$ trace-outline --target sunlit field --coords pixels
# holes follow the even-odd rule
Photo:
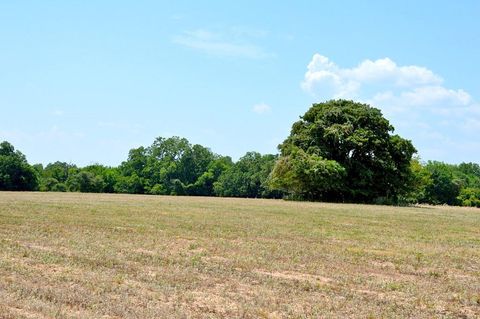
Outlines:
[[[0,196],[0,318],[407,318],[474,318],[480,316],[480,209],[443,207],[399,207],[293,202],[274,200],[65,193],[16,193],[2,192]]]

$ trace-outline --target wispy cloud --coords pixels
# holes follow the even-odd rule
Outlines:
[[[270,106],[267,104],[263,103],[259,103],[259,104],[254,105],[252,109],[254,113],[261,114],[270,113],[271,111],[271,106]]]
[[[177,44],[197,50],[207,54],[219,56],[248,58],[253,59],[264,59],[273,55],[260,46],[252,43],[252,38],[257,38],[266,36],[266,32],[259,30],[235,27],[230,29],[225,32],[214,32],[202,29],[187,31],[173,37],[173,42]]]
[[[233,36],[238,37],[259,38],[264,38],[268,36],[269,32],[265,30],[243,26],[235,26],[230,28],[230,32]]]
[[[472,130],[480,131],[480,106],[469,93],[462,89],[454,89],[446,87],[442,77],[425,67],[414,65],[400,66],[389,58],[374,60],[366,60],[351,68],[341,67],[323,55],[315,54],[308,65],[301,87],[317,99],[324,100],[335,98],[345,98],[363,101],[381,109],[401,133],[412,139],[418,147],[421,154],[428,159],[434,159],[437,155],[449,160],[474,160],[480,156],[480,152],[475,149],[470,149],[468,145],[478,144]]]

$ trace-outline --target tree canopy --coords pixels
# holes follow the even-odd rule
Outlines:
[[[199,195],[210,196],[214,195],[213,185],[220,175],[233,164],[230,158],[215,154],[207,148],[197,144],[191,145],[187,139],[178,137],[165,138],[159,137],[147,148],[142,147],[130,150],[128,159],[119,166],[120,175],[116,190],[119,192],[180,195]]]
[[[373,202],[379,200],[396,202],[408,189],[411,174],[410,163],[413,155],[416,151],[411,142],[393,134],[394,128],[379,110],[368,105],[346,100],[332,100],[324,103],[314,104],[298,121],[293,124],[290,136],[279,146],[281,156],[274,169],[272,179],[273,185],[300,197],[322,200],[356,202]]]
[[[458,165],[448,164],[436,161],[429,161],[414,172],[418,176],[423,176],[422,182],[417,184],[417,194],[416,201],[422,203],[456,205],[480,207],[480,166],[475,163],[462,163]]]
[[[280,192],[270,189],[268,182],[269,175],[275,163],[276,155],[262,155],[257,152],[248,152],[244,156],[237,161],[233,166],[222,174],[214,185],[215,193],[220,196],[237,197],[248,197],[252,198],[263,197],[269,198],[274,197],[281,197]]]
[[[0,190],[15,191],[19,191],[36,190],[38,186],[38,178],[35,170],[28,163],[25,156],[20,151],[16,151],[13,145],[5,141],[0,144]]]

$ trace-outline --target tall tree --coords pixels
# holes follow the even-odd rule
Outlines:
[[[293,176],[289,170],[275,168],[273,177],[278,183],[283,181],[283,187],[297,193],[314,195],[317,199],[337,201],[362,202],[373,202],[381,199],[385,201],[396,201],[407,191],[411,173],[410,164],[413,155],[416,151],[411,142],[393,134],[394,128],[379,110],[368,105],[346,100],[332,100],[324,103],[314,104],[298,121],[293,124],[290,136],[279,146],[281,157],[277,165],[282,165],[288,160],[293,167],[307,165],[304,169]],[[314,173],[314,182],[303,183],[304,176]],[[336,187],[329,188],[329,183]],[[304,163],[294,163],[299,160]],[[297,150],[303,151],[304,155]]]

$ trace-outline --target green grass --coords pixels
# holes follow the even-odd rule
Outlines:
[[[272,200],[57,193],[6,193],[0,193],[0,318],[320,318],[474,318],[480,316],[480,209],[443,207],[399,207],[291,202]]]

